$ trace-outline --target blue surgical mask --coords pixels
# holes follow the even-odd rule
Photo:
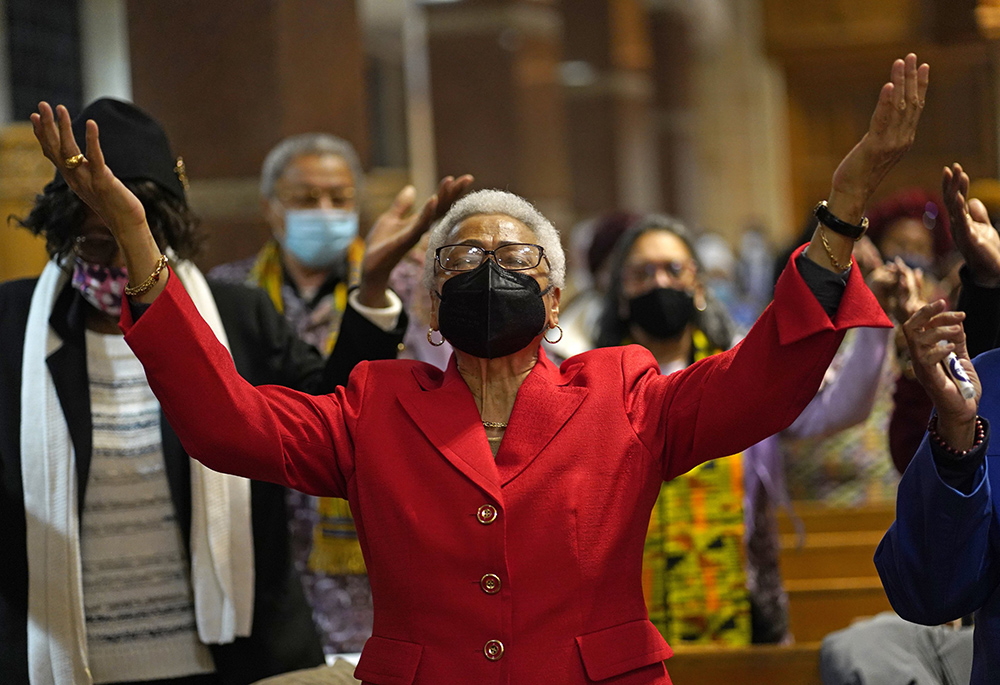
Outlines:
[[[346,250],[358,233],[359,219],[357,212],[337,209],[298,209],[285,211],[285,234],[281,245],[306,267],[321,269],[331,266]]]

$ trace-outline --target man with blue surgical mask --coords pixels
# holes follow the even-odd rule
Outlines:
[[[270,151],[263,164],[260,187],[263,214],[272,230],[272,239],[252,258],[216,267],[210,275],[225,280],[252,283],[263,288],[301,337],[327,355],[332,349],[347,301],[349,286],[355,281],[363,252],[363,244],[359,236],[358,204],[363,175],[356,153],[348,142],[330,134],[308,133],[286,138]]]
[[[330,134],[310,133],[289,137],[278,143],[266,156],[261,174],[261,206],[273,236],[254,257],[214,268],[209,276],[223,280],[251,283],[263,288],[300,337],[327,355],[332,351],[349,298],[349,287],[356,283],[365,245],[359,235],[358,207],[363,174],[355,151],[348,142]],[[317,498],[289,489],[287,501],[294,559],[327,653],[359,652],[372,629],[372,610],[370,589],[353,521],[346,500]],[[351,307],[359,309],[356,295],[351,295]]]

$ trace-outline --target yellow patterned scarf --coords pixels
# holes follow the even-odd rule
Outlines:
[[[365,574],[366,570],[356,532],[353,518],[346,500],[335,498],[319,498],[317,505],[319,519],[313,530],[313,543],[308,562],[309,570],[327,575],[342,575]],[[260,251],[249,273],[248,281],[264,289],[279,312],[284,313],[282,290],[284,283],[284,272],[280,247],[276,240],[271,240]],[[333,326],[325,344],[324,356],[328,356],[333,350],[339,330],[339,319],[346,308],[349,287],[358,281],[364,249],[364,241],[359,237],[348,247],[348,280],[335,285],[333,303],[338,320],[338,325]]]
[[[284,315],[284,302],[282,296],[282,290],[284,283],[284,271],[280,245],[276,240],[272,239],[260,250],[248,276],[248,282],[265,290],[278,312]],[[361,262],[364,254],[364,240],[358,236],[350,245],[347,252],[348,278],[335,286],[333,304],[339,320],[346,308],[349,287],[356,284],[359,278]],[[340,325],[333,327],[322,351],[326,357],[331,353],[336,341]]]
[[[643,558],[643,583],[650,619],[670,643],[749,645],[751,634],[749,599],[743,563],[742,456],[738,454],[705,463],[683,475],[663,484],[649,523]],[[696,330],[693,339],[695,361],[719,352],[711,347],[704,333]]]

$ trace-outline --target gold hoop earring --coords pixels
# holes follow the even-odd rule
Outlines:
[[[557,344],[562,340],[563,336],[563,329],[557,324],[556,324],[548,329],[547,329],[543,339],[550,344]],[[552,330],[552,327],[558,329],[559,333],[559,337],[555,340],[550,340],[546,337],[549,330]]]
[[[428,328],[427,336],[428,343],[435,347],[439,347],[443,345],[445,341],[442,335],[441,341],[435,342],[432,337],[432,336],[435,331],[436,330],[432,328]]]

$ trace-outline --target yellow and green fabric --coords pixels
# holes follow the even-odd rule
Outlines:
[[[651,516],[645,544],[643,563],[643,587],[650,619],[670,644],[714,644],[736,646],[751,644],[750,606],[744,567],[743,542],[743,478],[741,454],[708,462],[683,475],[663,484]],[[703,333],[694,331],[695,361],[714,353]]]

